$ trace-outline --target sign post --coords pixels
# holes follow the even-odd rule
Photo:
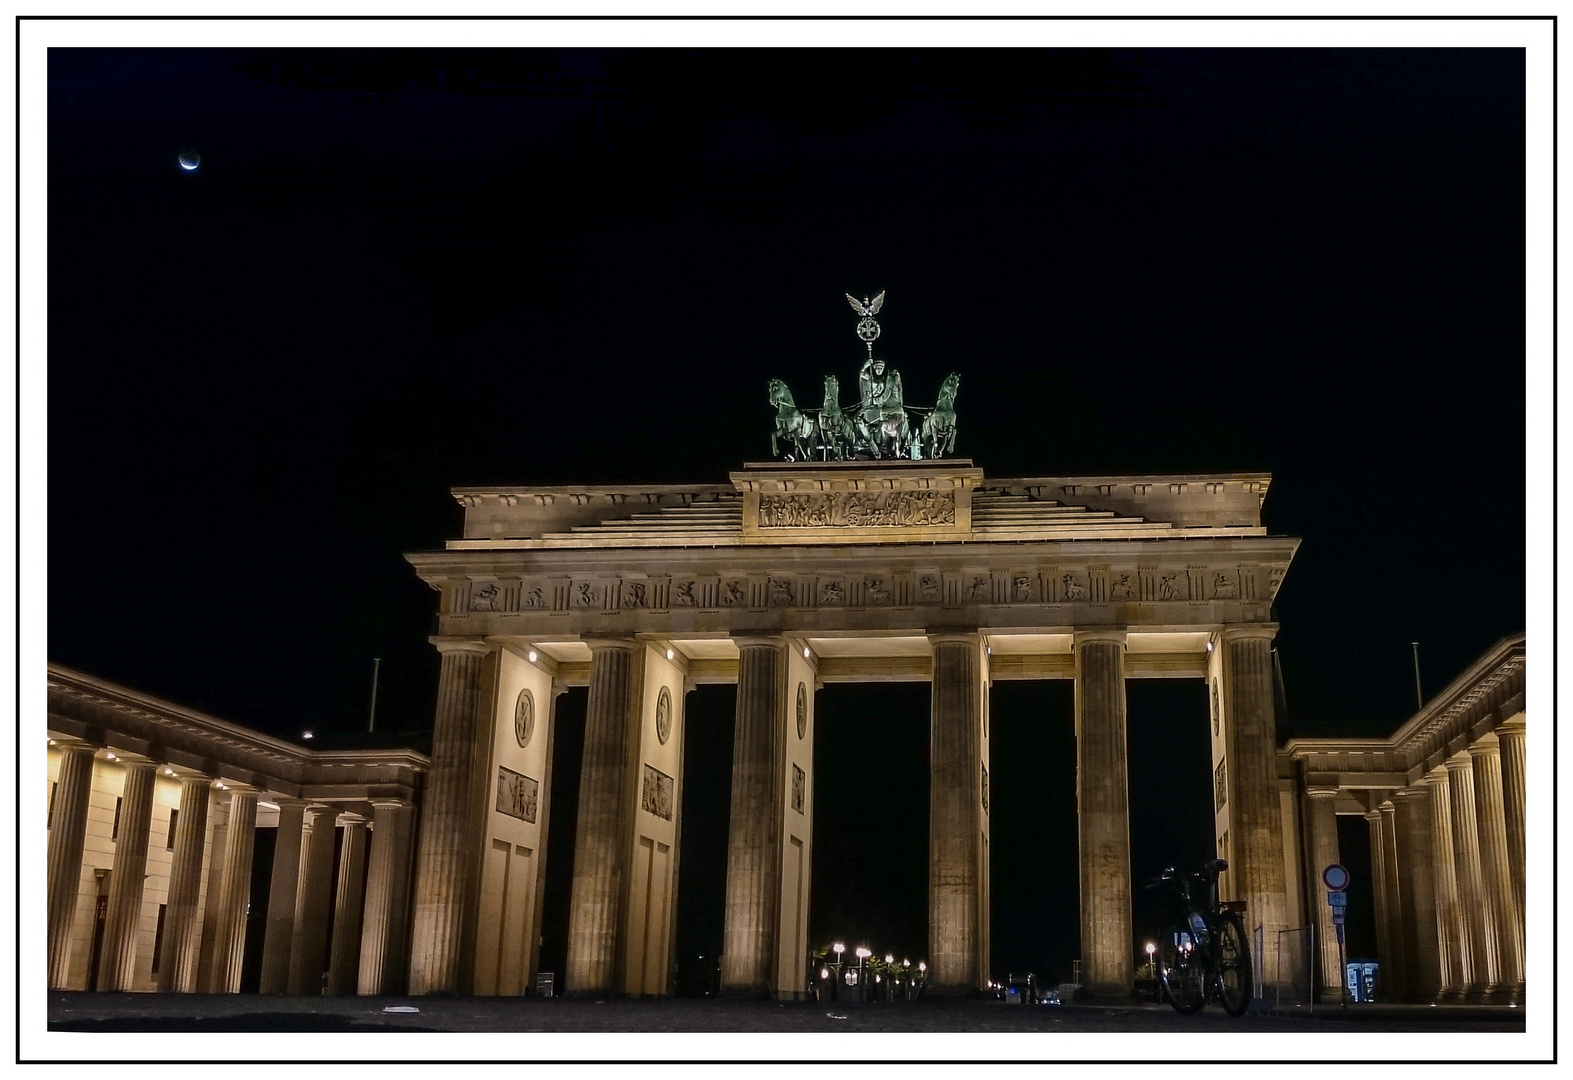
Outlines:
[[[1322,881],[1328,890],[1327,898],[1332,914],[1332,920],[1336,933],[1339,948],[1341,999],[1341,1007],[1347,1010],[1347,963],[1345,957],[1345,914],[1347,906],[1347,887],[1351,879],[1349,871],[1340,864],[1335,863],[1323,868]]]

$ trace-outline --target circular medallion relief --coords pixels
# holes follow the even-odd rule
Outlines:
[[[533,734],[535,718],[534,702],[530,690],[526,689],[521,690],[516,704],[515,715],[515,733],[518,744],[521,748],[527,746]]]
[[[658,697],[656,712],[656,732],[660,743],[664,745],[668,740],[670,732],[671,718],[671,699],[667,687],[662,687]]]
[[[806,735],[808,715],[806,684],[800,681],[796,697],[796,722],[798,738],[803,739]]]

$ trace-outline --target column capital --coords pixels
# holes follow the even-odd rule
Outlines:
[[[1279,623],[1266,623],[1230,624],[1224,626],[1220,633],[1221,639],[1225,642],[1245,640],[1274,640],[1279,629]]]
[[[1458,772],[1464,772],[1472,770],[1472,759],[1468,751],[1460,751],[1447,759],[1443,766],[1449,773]]]
[[[1375,823],[1381,822],[1382,812],[1378,809],[1372,809],[1361,816],[1368,822]]]
[[[1495,730],[1495,734],[1500,738],[1504,736],[1523,736],[1527,730],[1525,714],[1519,713],[1500,724]]]
[[[175,765],[166,762],[159,765],[159,775],[177,782],[186,783],[195,783],[211,786],[215,778],[208,774],[197,770]]]
[[[931,647],[941,644],[954,643],[958,644],[977,645],[982,644],[982,635],[976,630],[943,630],[926,632],[925,636]]]
[[[375,797],[369,800],[374,809],[399,809],[415,805],[411,800],[395,797]]]
[[[330,814],[337,815],[337,808],[330,805],[312,800],[308,800],[303,811],[309,825],[324,816]]]
[[[728,635],[739,650],[746,647],[757,647],[784,648],[787,644],[785,638],[780,635],[740,633]]]
[[[1382,802],[1377,806],[1377,810],[1384,814],[1392,814],[1396,812],[1396,808],[1394,804],[1391,800],[1392,796],[1390,795],[1389,799]]]
[[[1479,740],[1468,747],[1466,751],[1471,759],[1495,756],[1500,756],[1500,744],[1496,734],[1488,733]]]
[[[363,815],[351,812],[343,812],[336,817],[335,824],[347,827],[351,827],[359,825],[363,826],[367,824],[369,819]]]
[[[1127,632],[1125,628],[1115,628],[1093,629],[1075,631],[1073,635],[1073,648],[1079,648],[1085,644],[1104,642],[1114,643],[1124,647],[1127,641]]]
[[[427,640],[444,655],[452,653],[460,654],[485,655],[495,650],[497,646],[477,637],[447,636],[433,635]]]
[[[275,803],[280,810],[291,809],[298,807],[303,808],[310,805],[309,800],[294,796],[273,794],[270,800]]]
[[[582,642],[594,653],[601,651],[624,651],[631,652],[643,647],[643,643],[631,636],[617,635],[592,635],[586,634],[581,636]]]
[[[127,751],[105,747],[104,756],[106,760],[113,761],[128,769],[155,769],[159,767],[159,763],[145,756]]]
[[[1446,766],[1438,766],[1420,778],[1419,783],[1428,788],[1434,788],[1448,782]]]
[[[1308,797],[1319,798],[1336,798],[1339,794],[1341,789],[1335,785],[1307,785],[1304,792]]]
[[[1395,792],[1392,797],[1395,801],[1400,800],[1413,800],[1429,797],[1429,791],[1416,787],[1410,787]],[[1421,784],[1425,781],[1422,779]]]
[[[48,739],[48,744],[61,752],[74,751],[87,751],[96,753],[101,747],[96,744],[81,739],[70,737],[56,737]]]
[[[261,790],[256,787],[242,782],[222,781],[217,781],[221,790],[227,791],[232,797],[242,795],[258,796]]]

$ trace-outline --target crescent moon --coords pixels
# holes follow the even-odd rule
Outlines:
[[[201,159],[200,154],[193,151],[180,153],[177,158],[178,163],[183,170],[190,171],[194,171],[199,167]]]

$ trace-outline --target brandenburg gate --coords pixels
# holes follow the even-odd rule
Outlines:
[[[682,828],[685,690],[701,683],[737,683],[722,964],[725,992],[791,998],[804,994],[813,841],[815,688],[833,682],[923,680],[930,683],[929,992],[971,992],[989,979],[990,687],[1000,679],[1074,679],[1082,976],[1090,993],[1129,994],[1133,961],[1125,680],[1192,677],[1208,684],[1217,853],[1229,860],[1223,892],[1247,903],[1246,925],[1271,943],[1288,922],[1290,889],[1274,730],[1271,603],[1300,541],[1266,534],[1259,514],[1270,477],[1251,474],[989,478],[968,459],[784,460],[742,467],[725,485],[458,487],[463,537],[408,559],[441,598],[435,642],[442,655],[430,774],[422,804],[410,956],[411,993],[521,993],[539,952],[555,699],[568,687],[589,687],[564,983],[567,993],[668,993]],[[1265,950],[1263,981],[1276,982],[1274,950]]]

